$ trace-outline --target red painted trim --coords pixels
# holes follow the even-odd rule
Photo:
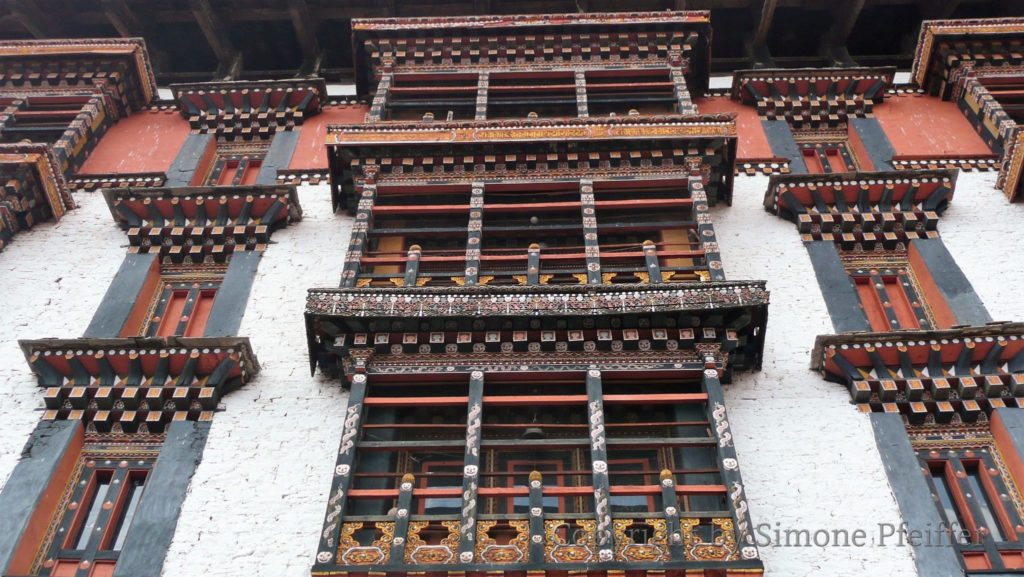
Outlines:
[[[956,318],[938,287],[927,266],[913,242],[909,242],[908,252],[908,263],[916,277],[923,293],[921,296],[926,299],[931,311],[937,329],[947,329],[957,324]]]

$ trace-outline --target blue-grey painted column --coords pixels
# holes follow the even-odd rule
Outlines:
[[[38,504],[47,498],[58,500],[66,487],[60,486],[56,495],[46,495],[51,479],[74,439],[83,432],[81,420],[66,421],[42,421],[38,423],[23,451],[20,459],[0,493],[0,574],[5,575],[21,538]]]
[[[130,253],[126,255],[120,267],[83,336],[87,338],[113,338],[119,336],[136,303],[138,297],[158,257],[157,253],[137,254]]]
[[[215,138],[214,134],[189,134],[167,172],[167,179],[164,186],[171,187],[180,187],[189,185],[208,147]]]
[[[205,328],[204,336],[213,337],[235,336],[238,332],[263,251],[237,251],[232,254],[228,268],[215,298],[210,315]]]
[[[261,164],[255,183],[261,185],[271,185],[277,183],[277,172],[288,167],[299,139],[299,128],[291,131],[277,132],[272,138],[270,147]]]
[[[592,369],[586,373],[586,388],[588,400],[588,417],[591,443],[592,483],[595,498],[594,513],[597,524],[595,532],[595,544],[598,550],[599,561],[606,562],[613,560],[615,547],[613,526],[609,500],[610,485],[604,415],[603,410],[603,391],[601,371]]]
[[[1002,423],[1008,435],[1017,454],[1024,458],[1024,409],[1016,408],[1004,407],[1002,408],[996,408],[995,412]],[[1002,448],[1005,451],[1009,448]]]
[[[895,150],[877,119],[873,118],[859,118],[855,117],[850,119],[851,125],[858,136],[869,156],[875,171],[886,171],[893,170],[892,159],[895,154]]]
[[[481,427],[484,375],[483,371],[471,371],[468,394],[468,408],[466,434],[466,445],[464,455],[464,473],[460,533],[459,561],[463,563],[473,563],[475,549],[477,505],[479,482],[480,454],[482,431]]]
[[[889,482],[907,529],[933,535],[943,529],[942,519],[924,477],[918,458],[910,443],[901,415],[892,413],[871,413],[870,417],[876,441]],[[938,543],[921,539],[910,543],[914,550],[914,558],[919,577],[961,577],[965,575],[958,552],[948,540]],[[890,538],[894,544],[898,538],[895,534]]]
[[[872,329],[861,305],[859,297],[852,281],[843,266],[835,245],[832,241],[811,241],[805,243],[810,257],[821,292],[823,296],[834,328],[837,333],[856,331],[868,331]]]
[[[785,120],[762,120],[764,131],[772,151],[775,156],[789,159],[791,174],[806,174],[807,170],[800,150],[794,138],[790,125]]]
[[[968,325],[982,325],[992,320],[989,314],[967,278],[939,238],[933,239],[916,239],[912,241],[912,249],[916,249],[959,324]]]
[[[189,484],[201,459],[210,427],[210,422],[175,421],[166,428],[166,438],[154,467],[147,479],[144,493],[133,518],[114,572],[114,577],[159,577],[166,554],[170,546]]]

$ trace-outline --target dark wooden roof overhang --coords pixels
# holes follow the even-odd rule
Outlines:
[[[887,90],[891,87],[896,68],[891,67],[873,68],[779,69],[762,69],[737,71],[733,77],[731,97],[747,105],[756,107],[760,115],[772,120],[786,120],[790,122],[815,122],[832,124],[843,121],[852,116],[863,116],[871,112],[874,105],[881,103]]]
[[[143,427],[150,432],[159,432],[169,423],[176,420],[210,420],[222,395],[243,385],[257,374],[261,368],[246,337],[200,338],[173,337],[159,338],[129,337],[108,339],[48,339],[19,341],[23,353],[44,392],[47,419],[82,419],[92,428],[102,431],[119,430],[134,432]]]
[[[826,379],[847,386],[853,401],[865,412],[901,413],[912,425],[927,422],[950,423],[955,416],[963,422],[973,422],[982,414],[1001,407],[1024,407],[1024,323],[991,323],[984,326],[928,331],[915,330],[884,333],[851,333],[818,336],[812,353],[811,368],[820,372]]]
[[[833,240],[850,249],[855,244],[870,246],[880,243],[890,249],[907,240],[936,234],[938,220],[952,199],[958,172],[954,169],[940,169],[805,175],[801,174],[772,175],[763,203],[767,211],[795,223],[806,240]]]
[[[976,66],[1000,67],[1019,66],[1024,62],[1024,17],[990,18],[945,20],[933,20],[923,22],[919,36],[911,73],[911,80],[932,94],[948,99],[952,93],[956,83],[956,71],[966,63]]]
[[[622,43],[612,39],[611,35],[624,34],[629,35],[664,32],[679,38],[688,65],[685,71],[687,83],[693,95],[702,95],[707,88],[710,71],[710,50],[711,32],[709,11],[664,11],[654,12],[536,14],[442,17],[352,19],[354,63],[357,93],[365,97],[377,89],[371,80],[381,65],[380,58],[367,52],[366,43],[382,41],[423,41],[426,47],[433,47],[435,42],[450,46],[456,43],[463,52],[447,66],[453,71],[466,71],[475,68],[499,68],[488,62],[482,47],[499,45],[512,36],[535,36],[543,43],[547,37],[574,36],[574,44],[580,44],[580,37],[591,34],[602,45],[630,48],[630,42]],[[549,64],[549,58],[537,58],[537,64],[543,66]],[[581,63],[565,60],[564,65],[579,67]],[[552,61],[561,62],[561,56],[551,53]],[[404,62],[400,59],[388,64],[401,66]],[[603,56],[595,54],[592,61],[599,62]],[[433,66],[439,71],[444,67]],[[417,58],[411,53],[409,59]]]
[[[193,130],[246,135],[241,133],[246,127],[248,136],[268,136],[278,130],[287,130],[300,125],[308,118],[319,113],[328,97],[325,80],[318,78],[303,79],[214,82],[170,85],[180,113],[188,121]]]
[[[513,372],[537,370],[538,365],[552,371],[565,370],[554,367],[577,364],[582,371],[598,357],[610,356],[609,367],[618,363],[640,372],[646,358],[651,370],[680,369],[689,358],[697,375],[706,362],[701,349],[717,357],[728,381],[733,370],[757,370],[761,366],[769,296],[764,281],[727,281],[719,282],[628,285],[566,285],[439,288],[419,287],[410,289],[342,288],[310,289],[305,313],[311,372],[318,367],[330,373],[342,366],[352,350],[362,349],[392,358],[407,355],[415,368],[410,372],[430,372],[427,365],[442,373],[458,365],[468,367],[507,363]]]
[[[194,263],[208,256],[220,262],[235,250],[258,250],[264,247],[273,232],[301,219],[302,211],[295,187],[291,185],[238,185],[209,187],[149,187],[104,189],[103,194],[115,222],[127,231],[132,252],[158,252],[173,259],[191,258]]]
[[[508,155],[557,155],[586,178],[601,178],[586,161],[588,153],[598,153],[613,146],[639,152],[675,149],[684,157],[701,160],[699,164],[710,170],[705,186],[712,204],[721,199],[731,203],[737,140],[734,114],[672,115],[648,117],[579,118],[553,120],[507,121],[502,120],[428,123],[386,123],[351,125],[329,125],[327,137],[332,187],[332,201],[336,211],[343,206],[352,212],[356,202],[356,185],[363,175],[354,172],[362,169],[355,164],[374,158],[381,173],[377,181],[387,181],[387,172],[406,158],[436,157],[457,160],[470,159],[465,170],[431,178],[431,182],[489,181],[485,159]],[[663,171],[688,174],[692,168],[669,157],[657,160]],[[657,168],[641,169],[639,159],[636,166],[622,169],[622,173],[639,174],[645,171],[656,172]],[[545,177],[541,169],[534,172],[538,179]]]
[[[146,106],[156,98],[157,86],[144,40],[140,38],[103,38],[98,39],[10,40],[0,42],[0,77],[5,95],[58,94],[74,94],[91,93],[106,84],[117,86],[117,91],[105,93],[112,112],[123,115]]]
[[[14,144],[0,144],[0,177],[3,183],[3,189],[0,193],[0,251],[16,233],[40,221],[51,219],[58,220],[69,210],[75,208],[75,203],[67,186],[52,146],[46,144],[25,142]]]

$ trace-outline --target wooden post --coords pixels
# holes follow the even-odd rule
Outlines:
[[[584,236],[585,254],[588,284],[601,284],[602,280],[600,260],[600,246],[598,240],[597,230],[596,209],[592,181],[588,179],[580,179],[580,198]]]
[[[316,561],[319,564],[334,564],[340,533],[341,523],[345,508],[347,495],[352,482],[357,440],[359,436],[368,377],[364,374],[356,374],[352,378],[342,437],[336,460],[336,465],[325,519]]]
[[[529,551],[529,562],[534,564],[544,562],[545,550],[544,545],[545,525],[544,516],[542,474],[537,471],[531,471],[529,478],[529,504],[530,508],[529,527],[530,538]]]
[[[482,215],[484,208],[484,185],[481,181],[472,183],[465,263],[465,286],[476,286],[479,281],[479,270],[481,261]]]
[[[405,550],[407,538],[415,479],[412,474],[406,473],[401,480],[394,520],[394,533],[389,558],[389,564],[404,564]]]
[[[649,275],[649,284],[658,284],[662,283],[662,278],[660,266],[658,258],[656,244],[650,240],[643,241],[643,250],[646,268]]]
[[[377,122],[383,120],[388,99],[393,80],[393,74],[390,72],[384,72],[381,76],[377,89],[374,95],[370,110],[367,116],[367,122]]]
[[[705,360],[705,369],[702,376],[702,389],[708,396],[707,406],[708,420],[712,427],[711,434],[717,447],[719,468],[722,482],[727,488],[730,505],[733,515],[741,557],[747,560],[758,559],[758,553],[752,530],[746,496],[739,469],[718,372],[714,358],[708,355]]]
[[[475,120],[485,120],[487,116],[488,91],[489,87],[489,73],[485,71],[479,74],[476,98],[475,115]]]
[[[419,245],[414,244],[410,246],[407,255],[405,273],[403,285],[407,287],[416,286],[422,250]]]
[[[711,280],[720,281],[726,280],[722,263],[709,209],[707,196],[701,175],[691,175],[688,179],[689,194],[693,204],[694,216],[698,226],[698,234],[705,253],[705,259],[708,267]]]
[[[676,485],[673,474],[669,469],[661,470],[660,480],[663,508],[668,533],[670,557],[674,561],[685,561],[685,552],[683,546],[681,531],[678,499],[676,492]]]
[[[483,371],[471,371],[468,395],[468,408],[464,462],[463,500],[461,513],[459,559],[461,563],[472,563],[475,555],[477,499],[479,483],[480,450],[482,431],[481,423],[484,376]]]
[[[540,284],[540,255],[541,249],[539,243],[532,243],[528,248],[527,277],[527,284],[532,286]]]
[[[575,87],[578,116],[582,118],[589,117],[585,72],[581,70],[577,70],[574,74],[575,82]]]
[[[346,254],[342,278],[342,287],[354,287],[360,270],[360,263],[368,238],[368,233],[372,219],[372,213],[376,195],[376,185],[367,183],[362,186],[361,198],[358,203],[354,222],[352,226],[349,249]]]
[[[614,538],[609,499],[609,490],[610,484],[608,472],[606,439],[604,417],[601,371],[592,369],[587,372],[586,383],[588,402],[588,415],[591,445],[591,457],[593,474],[592,481],[595,502],[594,511],[597,523],[595,539],[599,560],[603,562],[613,561],[614,555]]]

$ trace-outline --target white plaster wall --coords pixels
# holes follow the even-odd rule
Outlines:
[[[24,445],[41,416],[42,394],[17,343],[18,339],[57,338],[78,338],[84,332],[124,258],[127,237],[115,224],[102,196],[96,192],[74,194],[79,207],[69,212],[58,223],[42,223],[30,230],[20,232],[0,254],[0,394],[0,490],[19,460]]]
[[[724,390],[754,525],[764,525],[770,529],[866,531],[868,538],[879,536],[879,523],[899,524],[901,519],[879,456],[868,417],[856,411],[844,386],[824,381],[808,368],[815,336],[834,332],[812,266],[794,224],[766,212],[761,205],[769,178],[740,176],[735,181],[733,207],[719,206],[714,209],[715,226],[727,279],[767,279],[771,297],[762,372],[741,374]],[[759,548],[768,575],[782,577],[825,575],[832,577],[904,577],[916,574],[910,548],[890,540],[887,546],[845,547],[786,547],[774,545]]]
[[[339,285],[342,266],[341,256],[347,246],[351,219],[332,214],[328,186],[299,187],[299,198],[305,214],[302,221],[273,234],[273,243],[262,256],[239,334],[249,337],[263,370],[257,378],[222,399],[224,411],[215,415],[201,464],[192,480],[163,571],[164,576],[237,577],[241,575],[273,577],[307,577],[314,560],[328,496],[336,451],[340,440],[346,397],[339,384],[309,373],[303,313],[307,288]]]
[[[944,243],[995,321],[1024,321],[1024,298],[1020,298],[1024,287],[1024,203],[1010,204],[1002,192],[995,188],[996,174],[992,172],[960,172],[951,206],[940,220],[939,231]]]

